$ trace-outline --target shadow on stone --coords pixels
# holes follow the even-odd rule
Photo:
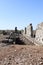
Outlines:
[[[16,38],[15,44],[21,45],[25,45],[25,43],[21,40],[19,39],[21,38]]]

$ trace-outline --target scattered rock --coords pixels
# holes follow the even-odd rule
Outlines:
[[[15,51],[16,53],[16,50]]]

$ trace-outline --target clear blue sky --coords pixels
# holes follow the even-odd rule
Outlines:
[[[38,23],[43,22],[43,0],[0,0],[0,29],[14,29],[16,25],[18,28],[19,29],[21,29],[28,25],[30,24],[28,23],[32,23],[34,27],[38,24]]]

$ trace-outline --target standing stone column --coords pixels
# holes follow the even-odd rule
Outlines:
[[[17,27],[15,27],[15,33],[17,33]]]
[[[25,35],[26,33],[26,26],[25,28]]]
[[[31,37],[33,37],[33,27],[31,23],[30,25],[31,29],[30,27],[31,31]]]
[[[33,27],[31,23],[28,27],[27,25],[27,36],[33,37]]]

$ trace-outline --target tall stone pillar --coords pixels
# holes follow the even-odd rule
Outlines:
[[[33,37],[33,27],[31,23],[30,26],[31,32],[30,30],[31,34],[31,37]]]
[[[26,26],[25,28],[25,35],[26,33]]]
[[[28,27],[27,25],[27,36],[33,37],[33,27],[31,23]]]
[[[15,27],[15,33],[17,33],[17,27]]]

